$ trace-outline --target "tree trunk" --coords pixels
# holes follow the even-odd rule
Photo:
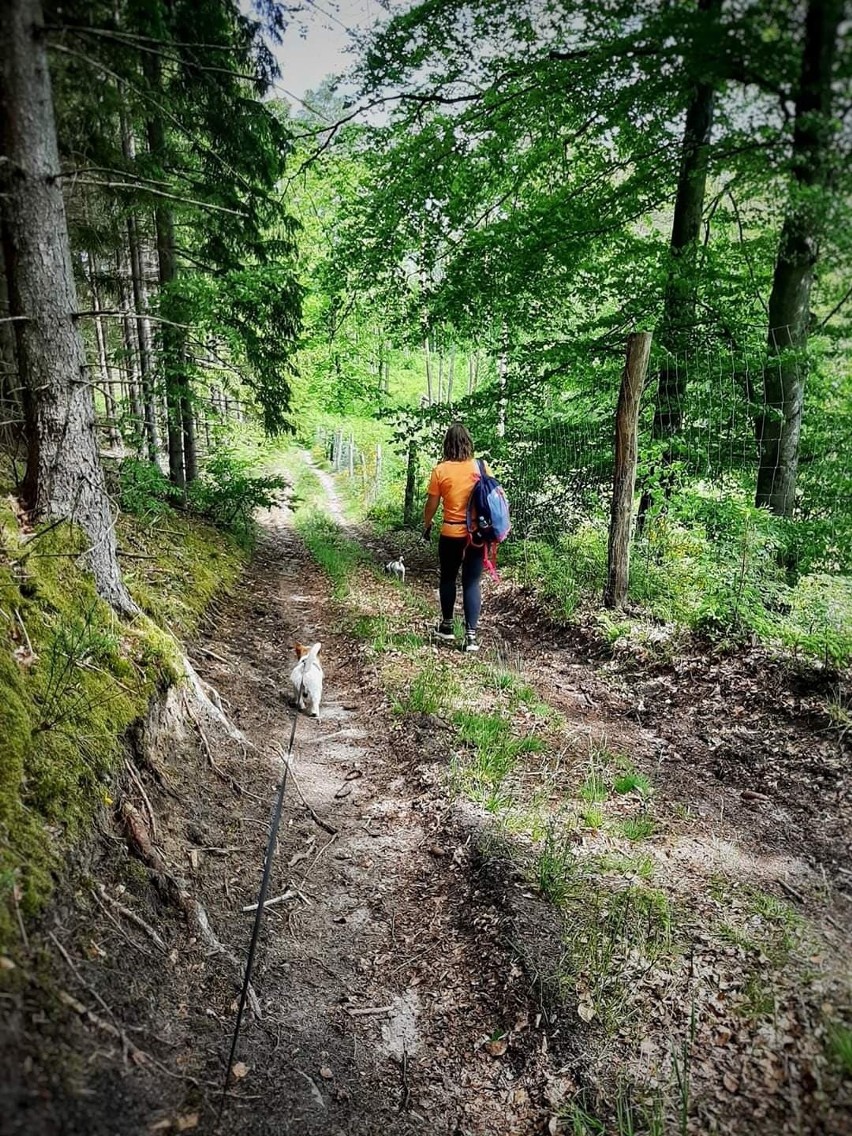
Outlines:
[[[426,397],[428,406],[433,405],[433,395],[431,365],[430,347],[428,335],[424,341],[426,380],[427,388]]]
[[[415,495],[416,489],[417,455],[416,443],[412,438],[408,446],[406,480],[404,503],[404,525],[408,528],[414,527],[415,515]]]
[[[452,405],[452,398],[454,378],[456,347],[452,345],[450,351],[448,366],[447,389],[447,395],[446,400],[448,405]]]
[[[170,479],[179,489],[185,489],[187,481],[184,458],[183,391],[183,330],[173,325],[179,321],[163,322],[161,333],[162,358],[167,412],[167,437]],[[158,207],[155,213],[159,275],[161,290],[161,311],[168,314],[163,318],[170,319],[176,314],[167,291],[174,283],[177,275],[173,218],[170,208]]]
[[[497,363],[498,384],[499,392],[497,406],[497,412],[496,435],[500,438],[505,437],[506,427],[507,392],[508,348],[508,330],[505,317],[502,322],[500,348]]]
[[[92,544],[88,554],[100,595],[126,614],[137,611],[122,581],[117,559],[114,527],[96,442],[92,393],[85,375],[85,350],[74,316],[78,309],[64,204],[60,188],[60,171],[43,18],[38,0],[3,0],[0,11],[5,43],[0,68],[0,150],[6,159],[0,166],[3,240],[8,277],[11,314],[22,318],[15,324],[18,365],[26,394],[28,455],[24,499],[36,517],[68,518],[80,524]]]
[[[676,197],[673,215],[663,316],[657,337],[666,354],[658,375],[658,396],[653,425],[654,437],[663,438],[679,433],[682,428],[686,397],[687,373],[686,359],[691,330],[694,324],[697,292],[696,263],[700,240],[716,94],[716,82],[703,80],[696,83],[687,108]],[[706,13],[708,21],[718,20],[722,0],[698,0],[698,13]]]
[[[148,316],[148,297],[140,235],[136,215],[129,213],[126,221],[133,303],[136,314],[136,331],[138,343],[141,394],[144,419],[139,420],[140,429],[144,428],[144,432],[149,461],[156,464],[159,456],[160,442],[154,394],[154,361],[150,323]],[[132,127],[126,113],[122,111],[120,116],[123,154],[127,162],[135,162],[136,150]]]
[[[107,433],[110,445],[115,450],[121,442],[118,429],[116,405],[112,387],[112,379],[109,360],[108,342],[101,316],[95,313],[94,320],[97,352],[102,391],[104,399]],[[89,283],[93,312],[98,313],[103,310],[99,284],[97,279],[95,258],[92,254],[87,253]]]
[[[187,486],[196,480],[198,475],[196,432],[194,411],[191,388],[188,377],[186,361],[186,345],[185,336],[182,336],[183,340],[181,356],[182,366],[180,381],[180,402],[182,423],[185,479]],[[237,408],[237,418],[239,413]]]
[[[623,374],[616,415],[613,488],[608,548],[608,568],[604,599],[606,608],[622,607],[627,597],[629,574],[630,544],[638,449],[638,421],[641,395],[646,373],[651,342],[651,333],[632,333],[628,340],[626,366]]]
[[[807,8],[801,70],[796,100],[792,150],[792,184],[785,220],[782,228],[769,303],[768,362],[764,372],[764,406],[755,423],[759,450],[756,503],[779,516],[791,516],[794,509],[805,380],[811,289],[825,223],[832,177],[832,145],[834,134],[832,110],[832,82],[843,0],[811,0]]]
[[[119,302],[122,312],[122,329],[126,364],[127,392],[130,414],[133,424],[134,445],[138,456],[142,455],[145,438],[145,422],[143,416],[140,376],[137,353],[139,344],[134,322],[130,315],[132,304],[128,279],[127,265],[124,256],[119,252],[117,259]],[[149,458],[156,462],[156,452],[152,458],[149,451]]]
[[[160,449],[160,442],[154,394],[154,366],[153,343],[150,324],[147,314],[148,306],[148,295],[144,272],[144,263],[136,218],[132,215],[127,218],[128,242],[130,258],[133,305],[136,315],[135,322],[139,356],[141,395],[144,419],[140,424],[144,429],[149,461],[157,462]]]
[[[177,264],[174,231],[174,218],[171,208],[161,201],[155,209],[155,218],[160,291],[160,309],[163,320],[161,335],[162,365],[165,382],[167,413],[167,426],[170,478],[178,488],[185,489],[187,482],[194,478],[196,470],[194,431],[191,424],[191,398],[186,367],[186,346],[181,307],[176,294]],[[148,145],[152,156],[164,166],[167,162],[166,137],[162,119],[156,113],[147,122]],[[161,86],[161,69],[158,57],[145,57],[144,68],[151,88],[157,93]],[[185,448],[188,442],[189,453]]]
[[[15,341],[15,325],[10,319],[9,295],[2,242],[0,239],[0,440],[7,444],[16,443],[23,435],[23,411],[19,394],[20,381],[18,375]]]

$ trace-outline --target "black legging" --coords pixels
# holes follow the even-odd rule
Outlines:
[[[440,583],[439,590],[443,620],[452,621],[456,599],[458,571],[462,568],[463,607],[466,627],[471,630],[476,630],[481,608],[481,594],[480,583],[484,562],[484,548],[469,545],[466,538],[449,537],[442,535],[439,539],[438,548],[440,568]]]

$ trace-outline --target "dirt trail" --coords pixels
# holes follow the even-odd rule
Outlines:
[[[322,641],[326,683],[321,721],[300,717],[294,768],[302,796],[335,834],[319,827],[294,792],[287,799],[273,895],[293,889],[298,897],[268,910],[256,984],[276,1029],[275,1045],[258,1025],[250,1023],[239,1052],[266,1104],[259,1111],[241,1114],[241,1131],[311,1133],[483,1133],[534,1132],[541,1116],[514,1073],[482,1047],[491,1036],[517,1025],[527,1031],[527,989],[518,970],[507,985],[501,971],[507,950],[499,941],[499,917],[485,897],[475,897],[476,880],[463,831],[448,831],[439,801],[398,758],[405,748],[383,697],[359,670],[355,646],[333,628],[325,581],[312,565],[284,515],[277,511],[265,519],[263,540],[252,564],[243,596],[204,645],[228,664],[209,658],[204,673],[228,702],[233,719],[266,755],[285,745],[290,723],[288,680],[292,641]],[[250,898],[260,859],[242,871],[239,899],[220,918],[234,923],[236,910]],[[530,1048],[529,1076],[535,1072],[543,1035]],[[343,516],[332,485],[327,485],[331,515]],[[271,763],[266,770],[268,799],[279,769]],[[237,922],[247,940],[249,920]]]

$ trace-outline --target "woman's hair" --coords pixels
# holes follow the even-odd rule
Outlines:
[[[450,426],[445,436],[443,446],[443,457],[445,461],[465,461],[473,458],[473,441],[465,426],[457,422]]]

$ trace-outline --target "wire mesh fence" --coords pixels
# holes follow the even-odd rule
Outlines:
[[[752,514],[760,491],[766,504],[784,480],[795,482],[795,498],[787,539],[807,546],[807,567],[830,572],[852,572],[852,461],[848,441],[852,434],[852,413],[840,396],[843,360],[829,352],[767,351],[765,333],[757,330],[743,345],[701,344],[675,351],[653,342],[636,425],[638,455],[635,504],[635,539],[647,549],[678,524],[720,543],[732,539],[743,525],[756,523]],[[442,432],[454,417],[467,422],[480,452],[490,458],[511,502],[514,539],[554,542],[585,525],[608,524],[613,478],[615,409],[625,358],[620,351],[542,385],[511,369],[501,390],[493,383],[454,404],[422,408],[419,419],[407,412],[408,433],[399,430],[393,444],[389,428],[382,443],[360,437],[344,420],[315,428],[314,443],[335,471],[356,486],[365,505],[392,498],[402,505],[407,463],[413,462],[418,505],[408,520],[415,524],[430,467],[439,460]],[[780,445],[774,434],[781,423],[786,431]]]

